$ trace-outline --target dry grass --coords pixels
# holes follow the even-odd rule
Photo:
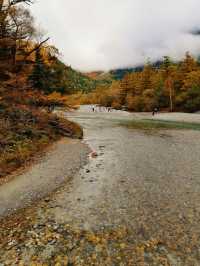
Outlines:
[[[44,109],[46,99],[48,105],[50,100],[46,98],[42,95],[36,94],[33,92],[26,93],[18,92],[8,89],[1,91],[0,100],[0,179],[5,177],[31,160],[37,154],[44,150],[49,145],[63,136],[77,138],[81,138],[83,133],[81,127],[74,123],[47,112],[45,108]],[[16,97],[12,97],[14,93]]]

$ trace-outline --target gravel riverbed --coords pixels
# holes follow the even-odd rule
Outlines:
[[[50,196],[33,207],[29,207],[9,218],[3,218],[0,228],[0,265],[98,265],[105,266],[147,265],[200,266],[200,132],[189,130],[161,130],[148,133],[136,130],[128,129],[119,125],[117,121],[132,119],[135,115],[124,112],[102,113],[92,113],[90,108],[85,107],[76,112],[67,114],[68,118],[81,124],[84,129],[84,141],[94,151],[87,164],[74,174],[73,178]],[[145,114],[140,118],[149,116]]]

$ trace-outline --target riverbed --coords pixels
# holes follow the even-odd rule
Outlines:
[[[58,255],[63,260],[68,260],[73,265],[173,265],[200,265],[200,181],[199,177],[200,169],[200,132],[191,130],[160,130],[149,132],[123,127],[120,122],[134,119],[149,118],[151,114],[134,114],[118,111],[109,112],[105,109],[93,112],[91,106],[83,106],[80,110],[69,113],[65,112],[61,114],[82,125],[84,130],[84,143],[90,147],[91,151],[87,164],[80,169],[76,174],[49,199],[38,205],[34,213],[34,219],[28,230],[23,230],[23,244],[17,252],[20,242],[7,251],[1,246],[0,261],[4,262],[6,257],[10,254],[14,254],[27,263],[34,255],[38,261],[50,264]],[[51,237],[49,241],[46,235],[47,230]],[[38,244],[40,248],[36,248]]]

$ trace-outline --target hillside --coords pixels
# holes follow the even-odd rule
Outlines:
[[[76,124],[65,119],[58,117],[52,112],[56,106],[65,106],[65,98],[64,94],[77,90],[85,90],[89,81],[81,82],[84,78],[81,74],[65,66],[58,58],[58,50],[48,44],[48,38],[39,42],[33,38],[33,31],[36,36],[38,29],[34,26],[32,17],[29,10],[25,4],[31,4],[31,1],[21,0],[16,1],[9,1],[0,6],[0,100],[0,184],[3,178],[22,166],[27,165],[36,155],[41,153],[47,146],[64,136],[75,138],[82,138],[82,129]],[[76,88],[75,83],[81,84]]]
[[[93,72],[83,73],[83,75],[87,78],[89,78],[90,82],[92,79],[93,83],[92,81],[93,86],[91,91],[99,87],[110,86],[113,80],[113,76],[109,73],[111,72],[95,71],[97,72]]]
[[[114,69],[110,71],[109,72],[109,73],[112,77],[113,79],[118,80],[122,80],[126,74],[129,74],[135,72],[139,72],[143,71],[143,70],[145,66],[145,64],[142,64],[134,67],[124,68]],[[158,60],[156,61],[151,64],[153,68],[159,69],[162,65],[163,61],[162,60]]]
[[[86,76],[90,78],[96,80],[94,79],[99,79],[97,78],[105,73],[102,71],[94,71],[92,72],[88,72],[84,73]]]
[[[93,91],[96,87],[99,84],[104,82],[104,80],[100,80],[100,81],[93,77],[89,74],[85,74],[77,71],[70,67],[65,68],[67,69],[66,73],[68,90],[69,94],[80,92],[87,93]],[[107,82],[106,80],[105,82]]]

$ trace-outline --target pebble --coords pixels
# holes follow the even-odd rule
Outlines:
[[[99,157],[98,156],[97,152],[92,152],[91,155],[92,159],[93,158]]]

